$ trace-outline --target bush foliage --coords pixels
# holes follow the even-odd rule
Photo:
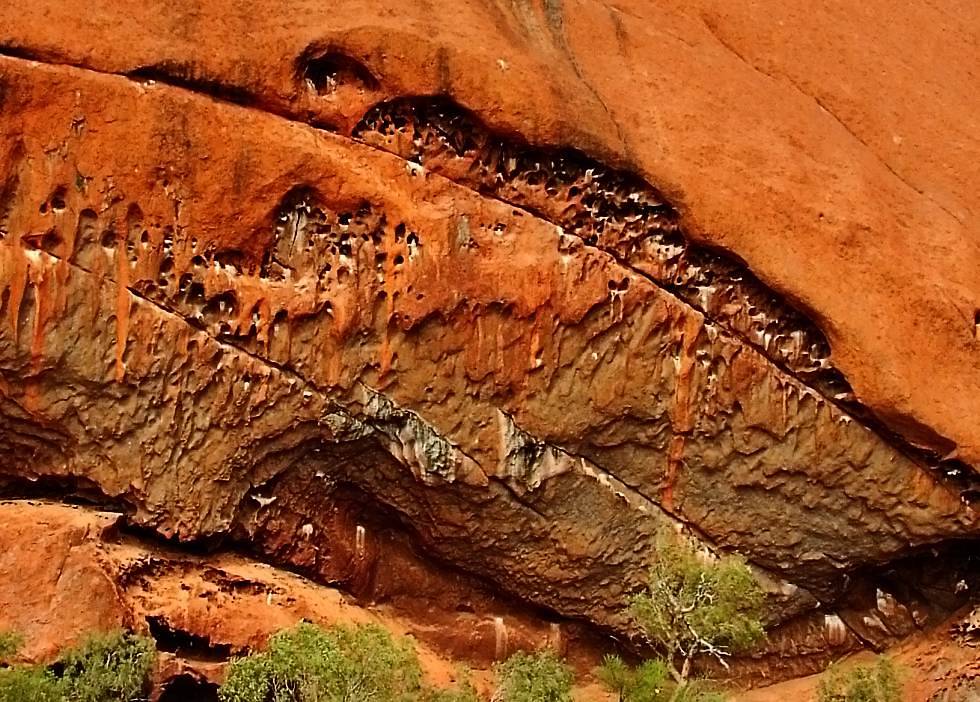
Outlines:
[[[67,697],[74,702],[96,702],[140,700],[146,690],[156,656],[155,643],[149,638],[128,633],[117,632],[109,634],[91,636],[78,647],[70,649],[61,658],[63,670],[60,680]]]
[[[0,665],[8,664],[13,657],[17,655],[23,643],[23,638],[19,633],[12,631],[0,631]]]
[[[494,668],[497,678],[497,689],[494,695],[494,702],[572,702],[571,692],[573,677],[571,670],[552,651],[544,651],[531,654],[518,652]]]
[[[707,681],[697,680],[689,680],[684,683],[679,683],[674,680],[669,667],[663,660],[655,659],[645,661],[635,668],[630,667],[617,656],[607,656],[600,667],[595,671],[598,678],[608,689],[618,694],[620,702],[720,702],[725,698],[713,689]]]
[[[602,666],[596,670],[597,678],[610,690],[617,693],[621,702],[667,702],[673,693],[676,685],[673,681],[667,665],[661,660],[648,660],[635,668],[629,667],[619,656],[607,656],[604,660]]]
[[[156,653],[152,639],[123,632],[92,635],[79,645],[67,650],[54,666],[19,666],[0,669],[0,702],[135,702],[145,698]]]
[[[873,666],[861,666],[845,671],[837,667],[831,667],[821,681],[818,690],[818,702],[902,702],[902,687],[898,672],[892,661],[886,657],[880,656]]]
[[[376,625],[336,626],[324,629],[305,622],[294,628],[280,632],[272,637],[266,650],[233,661],[229,667],[228,677],[218,693],[222,702],[476,702],[476,695],[468,685],[454,691],[437,691],[423,685],[421,668],[414,648],[408,640],[396,640],[384,629]]]

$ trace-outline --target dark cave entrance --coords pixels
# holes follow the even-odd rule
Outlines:
[[[211,682],[197,678],[189,674],[180,674],[166,683],[159,698],[159,702],[218,702],[218,686]]]

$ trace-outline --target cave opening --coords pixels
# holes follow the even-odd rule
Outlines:
[[[158,702],[219,702],[218,685],[203,679],[198,678],[189,674],[180,674],[164,684]]]
[[[213,662],[225,662],[231,657],[232,650],[229,644],[213,643],[209,637],[203,636],[177,628],[162,617],[156,616],[147,616],[146,621],[152,637],[156,642],[158,650],[175,654],[188,659]]]

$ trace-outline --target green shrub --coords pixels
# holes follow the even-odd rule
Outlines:
[[[465,682],[460,685],[458,689],[448,690],[426,689],[421,696],[421,702],[480,702],[475,689],[469,682]]]
[[[674,702],[725,702],[728,698],[712,686],[712,682],[708,680],[696,680],[687,682],[685,685],[679,687],[676,692],[676,696],[672,698]]]
[[[42,666],[18,666],[20,667],[0,669],[0,702],[62,702],[66,700],[59,681],[48,669]]]
[[[689,680],[679,685],[672,677],[669,666],[663,661],[658,659],[647,660],[635,668],[631,668],[617,656],[606,656],[601,666],[594,672],[603,685],[619,695],[620,702],[719,702],[725,698],[710,687],[708,681],[698,680]]]
[[[134,702],[145,698],[156,653],[153,642],[147,638],[127,633],[118,632],[91,636],[78,646],[64,652],[57,665],[49,667],[38,665],[13,667],[0,670],[0,702]]]
[[[828,671],[818,687],[818,702],[902,702],[902,687],[898,672],[892,661],[886,657],[880,656],[873,666],[861,666],[845,671],[833,665]]]
[[[79,646],[67,651],[61,658],[63,670],[61,681],[66,697],[73,702],[124,702],[141,699],[146,691],[156,655],[154,642],[149,638],[125,632],[92,635]]]
[[[497,678],[497,689],[494,699],[503,702],[571,702],[572,672],[555,654],[549,651],[530,654],[519,652],[494,668]]]
[[[672,681],[668,667],[663,661],[657,659],[646,661],[636,668],[632,668],[617,656],[606,656],[601,666],[595,671],[600,682],[612,691],[618,693],[621,702],[667,702],[676,686]]]
[[[468,686],[456,691],[436,691],[423,686],[421,669],[414,648],[408,640],[394,640],[386,630],[376,625],[336,626],[326,629],[302,622],[294,628],[280,632],[272,637],[266,650],[235,660],[230,664],[226,681],[219,691],[221,702],[468,702],[476,698]]]
[[[17,655],[23,644],[23,638],[19,633],[12,631],[0,631],[0,665],[7,664],[13,657]]]

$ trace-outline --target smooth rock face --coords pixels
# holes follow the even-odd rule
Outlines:
[[[492,23],[490,6],[464,5],[461,11],[506,36],[499,58],[445,37],[441,18],[430,38],[410,16],[367,23],[345,4],[329,20],[300,3],[283,30],[283,7],[260,5],[249,16],[257,42],[244,46],[235,32],[218,52],[203,23],[230,30],[245,21],[216,0],[181,15],[182,3],[145,7],[139,29],[123,3],[104,1],[72,38],[54,0],[0,19],[0,437],[7,493],[61,497],[82,491],[128,510],[131,523],[181,541],[229,538],[262,556],[395,606],[430,627],[429,638],[470,657],[485,657],[497,618],[517,617],[526,646],[563,638],[591,652],[596,633],[631,634],[622,606],[642,580],[659,532],[686,531],[713,549],[735,549],[749,558],[772,596],[770,654],[816,666],[840,648],[886,645],[958,606],[976,589],[974,557],[952,558],[980,535],[973,468],[980,454],[975,425],[980,349],[959,315],[980,279],[965,185],[933,162],[880,161],[837,119],[815,120],[795,97],[777,109],[788,121],[765,142],[763,121],[710,158],[683,159],[731,135],[715,114],[689,113],[681,130],[677,115],[726,96],[714,79],[660,104],[656,82],[639,69],[629,97],[603,98],[625,80],[621,70],[589,79],[575,48],[597,7],[537,7]],[[701,65],[681,47],[670,70],[701,75],[723,55],[738,57],[731,81],[775,101],[772,71],[750,71],[714,15],[658,10],[678,25],[679,37],[712,38]],[[644,14],[608,9],[620,51],[632,67],[663,42],[637,30]],[[912,230],[931,245],[897,295],[890,281],[912,259],[903,237]],[[446,635],[471,613],[482,622],[468,644]],[[556,51],[561,58],[537,92],[526,83]],[[917,447],[948,453],[955,444],[961,462],[942,465]],[[758,110],[738,100],[733,121],[750,123]],[[850,165],[819,189],[816,182],[847,155]],[[109,48],[107,31],[131,38]],[[910,191],[901,169],[924,183]]]

